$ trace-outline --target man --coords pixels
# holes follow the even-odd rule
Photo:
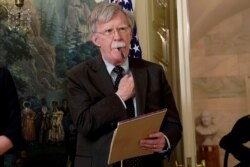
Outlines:
[[[19,104],[18,97],[14,83],[10,73],[8,70],[0,65],[0,166],[4,166],[4,157],[3,155],[14,146],[18,147],[20,140],[21,142],[21,117],[20,108]]]
[[[250,115],[246,115],[238,120],[233,127],[230,133],[229,133],[223,137],[220,141],[220,147],[222,147],[226,151],[232,154],[236,159],[240,161],[241,162],[234,167],[249,167],[250,165],[250,148],[249,148],[243,144],[248,143],[246,142],[250,141],[250,135],[249,131],[250,127]]]
[[[149,134],[148,138],[141,140],[139,144],[142,149],[145,149],[156,152],[154,154],[137,158],[131,160],[139,161],[141,167],[162,167],[162,157],[166,157],[173,150],[180,139],[182,129],[178,113],[171,90],[165,77],[163,69],[159,65],[139,59],[129,58],[129,48],[134,20],[130,12],[123,11],[119,5],[110,3],[100,3],[92,12],[89,18],[89,23],[90,39],[99,49],[101,54],[72,68],[67,74],[68,78],[68,86],[70,111],[78,132],[77,141],[77,149],[75,161],[75,166],[78,167],[82,166],[87,167],[114,167],[122,165],[126,167],[130,160],[124,160],[122,164],[118,163],[110,165],[107,164],[110,144],[112,139],[113,131],[117,127],[117,122],[129,118],[125,110],[130,110],[136,116],[168,107],[168,111],[161,127],[160,131]],[[117,71],[113,71],[114,67],[121,68],[123,78]],[[132,100],[132,104],[126,104]],[[122,80],[119,81],[115,80],[118,78]]]

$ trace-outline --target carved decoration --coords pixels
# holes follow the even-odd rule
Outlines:
[[[6,7],[2,5],[0,5],[0,21],[7,18],[8,14],[8,11]]]

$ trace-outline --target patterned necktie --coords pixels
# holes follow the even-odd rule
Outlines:
[[[117,76],[114,83],[115,90],[119,89],[118,88],[119,83],[122,77],[123,77],[123,73],[124,69],[120,66],[116,66],[113,70],[113,73],[114,71],[117,75]]]
[[[135,116],[134,112],[135,112],[133,101],[133,99],[131,98],[125,101],[125,103],[127,108],[126,111],[129,119],[130,118],[136,117]],[[123,73],[124,69],[120,66],[116,66],[113,70],[117,75],[117,76],[114,83],[115,89],[116,91],[118,88],[118,86],[121,79],[123,77]]]
[[[128,117],[128,118],[132,118],[135,117],[135,112],[134,114],[135,110],[134,108],[133,99],[131,98],[125,101],[125,103],[127,108],[126,110]],[[123,161],[123,167],[142,167],[141,163],[139,158],[131,158],[133,159],[128,159]],[[118,66],[116,66],[113,70],[117,75],[117,76],[114,83],[115,89],[116,91],[118,88],[118,86],[120,81],[123,76],[123,73],[124,69],[122,67]]]

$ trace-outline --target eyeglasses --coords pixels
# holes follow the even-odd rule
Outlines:
[[[114,28],[107,29],[101,32],[96,32],[94,33],[98,33],[108,37],[114,36],[116,31],[118,32],[116,33],[122,34],[126,34],[130,28],[130,27],[126,25],[127,26],[121,26],[114,29]]]

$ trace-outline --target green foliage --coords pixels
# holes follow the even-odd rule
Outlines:
[[[26,84],[25,84],[27,79],[25,76],[21,75],[21,73],[22,69],[16,65],[19,62],[23,60],[28,60],[32,59],[32,56],[30,52],[31,45],[28,39],[28,34],[25,33],[20,31],[10,31],[10,29],[4,24],[0,24],[0,44],[1,52],[5,54],[1,54],[1,59],[2,63],[9,67],[11,71],[12,72],[17,74],[15,76],[14,74],[14,79],[17,85],[19,85],[19,90],[21,93],[25,90]]]

